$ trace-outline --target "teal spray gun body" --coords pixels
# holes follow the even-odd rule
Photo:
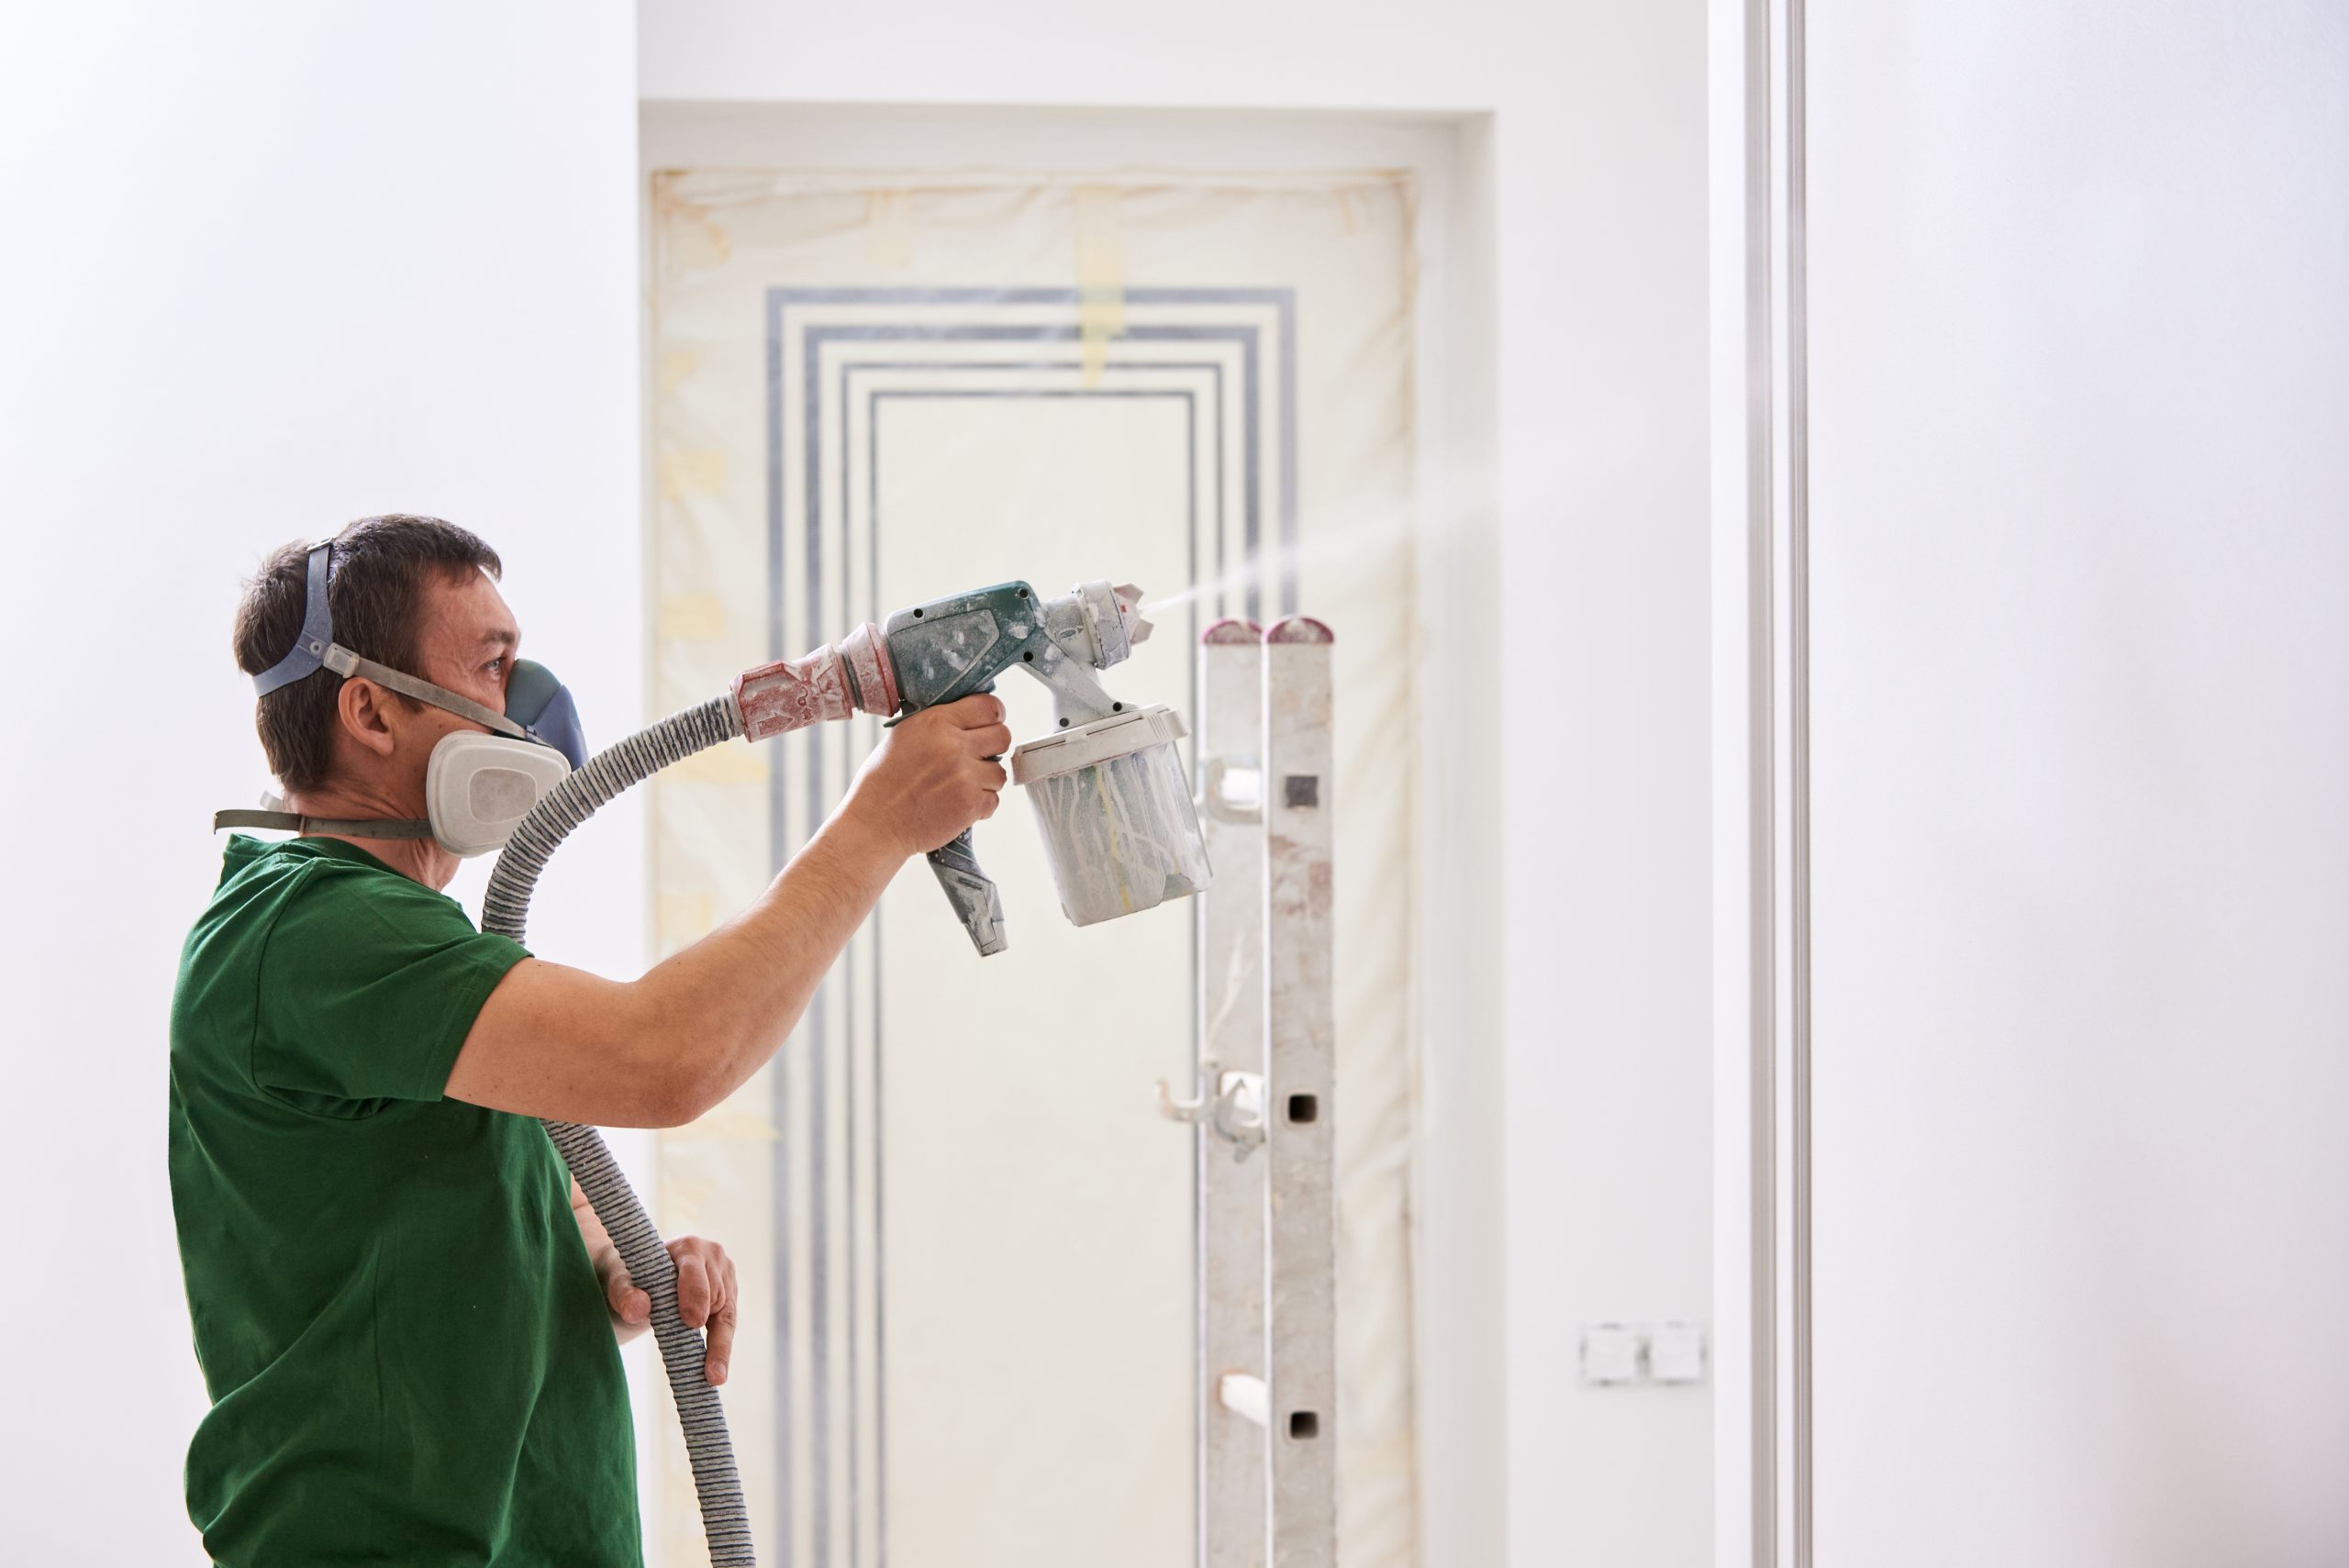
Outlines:
[[[1165,768],[1127,761],[1139,754],[1173,766],[1171,741],[1184,731],[1163,708],[1145,709],[1111,698],[1094,674],[1123,661],[1152,628],[1137,613],[1138,589],[1088,582],[1052,600],[1040,599],[1026,582],[1010,582],[897,610],[877,629],[868,622],[834,645],[748,672],[733,686],[750,740],[860,711],[894,719],[992,688],[998,674],[1019,668],[1042,683],[1052,693],[1056,733],[1015,751],[1014,777],[1022,783],[1064,776],[1051,753],[1074,767],[1093,767],[1099,822],[1089,839],[1104,849],[1075,843],[1070,825],[1038,809],[1071,918],[1089,924],[1071,893],[1071,877],[1136,848],[1149,871],[1126,879],[1148,884],[1115,913],[1150,906],[1205,884],[1205,860],[1187,850],[1198,836],[1184,788],[1178,819],[1166,826],[1176,804],[1160,777]],[[981,956],[1005,951],[1004,913],[996,885],[978,865],[969,830],[928,855],[937,877]]]

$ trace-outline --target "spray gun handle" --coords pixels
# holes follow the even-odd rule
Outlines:
[[[1121,711],[1091,674],[1122,661],[1151,628],[1138,615],[1139,590],[1103,583],[1082,584],[1063,597],[1040,601],[1029,583],[1012,581],[900,609],[890,616],[870,644],[872,657],[891,677],[890,697],[906,715],[990,689],[1004,670],[1021,669],[1052,691],[1057,722],[1063,728]],[[1002,906],[994,883],[978,868],[968,830],[929,856],[934,872],[982,957],[1006,951]],[[850,672],[863,682],[862,665]]]
[[[927,854],[941,887],[981,957],[996,955],[1008,948],[1004,914],[996,884],[982,871],[975,858],[972,828],[967,828],[950,843]],[[995,684],[991,678],[975,688],[980,692],[992,692]]]
[[[967,828],[948,844],[929,852],[927,858],[981,957],[991,956],[1008,949],[1003,909],[996,884],[982,871],[975,860],[971,829]]]

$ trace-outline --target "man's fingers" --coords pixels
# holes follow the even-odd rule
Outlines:
[[[997,723],[966,731],[966,738],[975,754],[985,757],[999,756],[1010,751],[1012,742],[1011,732],[1007,725]]]
[[[1008,773],[1000,763],[988,763],[984,777],[989,776],[985,787],[991,792],[999,792],[1008,782]]]
[[[607,1299],[610,1310],[624,1322],[634,1324],[645,1321],[650,1315],[650,1299],[646,1293],[634,1287],[629,1275],[624,1268],[614,1272],[607,1280]]]
[[[679,1312],[683,1321],[689,1326],[700,1328],[708,1318],[711,1302],[711,1284],[707,1267],[698,1253],[687,1252],[677,1259]]]
[[[1002,725],[1007,713],[1000,699],[991,693],[977,693],[948,705],[941,710],[963,728],[980,728]]]
[[[707,1382],[713,1385],[722,1385],[726,1379],[736,1327],[736,1308],[729,1299],[713,1315],[708,1332],[705,1373]]]

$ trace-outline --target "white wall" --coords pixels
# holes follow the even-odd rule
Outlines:
[[[2349,17],[2337,4],[1997,3],[1811,8],[1810,102],[1817,1140],[1818,1558],[1823,1568],[1954,1564],[2297,1567],[2349,1561]]]
[[[184,1445],[206,1401],[189,1340],[164,1174],[165,1023],[179,941],[218,873],[209,810],[253,802],[265,772],[227,638],[239,582],[266,548],[385,508],[432,511],[473,526],[501,550],[529,646],[578,688],[592,731],[607,737],[640,717],[634,21],[625,6],[415,4],[13,7],[0,46],[0,204],[11,216],[0,274],[0,501],[12,558],[0,575],[0,666],[6,669],[8,895],[0,905],[6,1004],[0,1187],[13,1197],[11,1284],[0,1296],[8,1368],[0,1447],[11,1562],[199,1562],[179,1488]],[[541,951],[624,973],[639,961],[640,844],[627,819],[594,828],[555,870],[532,932]]]
[[[9,351],[0,357],[0,483],[12,538],[37,538],[0,614],[19,731],[118,740],[126,755],[7,785],[20,845],[8,913],[9,1190],[78,1188],[18,1232],[31,1285],[4,1310],[16,1344],[61,1317],[88,1354],[23,1357],[5,1462],[37,1507],[16,1526],[26,1551],[65,1558],[97,1508],[140,1562],[186,1555],[176,1470],[202,1396],[187,1345],[161,1171],[162,1034],[172,956],[217,864],[203,814],[250,798],[261,771],[244,691],[223,651],[236,579],[267,545],[386,506],[435,510],[481,527],[506,553],[527,632],[580,689],[602,734],[637,715],[639,626],[638,525],[634,158],[629,19],[613,7],[288,5],[24,13],[0,53]],[[817,10],[731,2],[645,8],[640,88],[648,98],[1490,111],[1489,185],[1497,288],[1460,330],[1498,339],[1497,387],[1459,389],[1464,429],[1492,390],[1508,469],[1502,528],[1463,569],[1499,584],[1487,618],[1446,629],[1464,710],[1508,725],[1497,813],[1458,825],[1460,855],[1504,871],[1499,906],[1458,911],[1462,973],[1504,1011],[1499,1051],[1469,995],[1450,1102],[1433,1095],[1428,1225],[1455,1305],[1430,1373],[1429,1561],[1444,1568],[1517,1562],[1695,1563],[1708,1536],[1708,1418],[1703,1394],[1590,1394],[1574,1385],[1574,1327],[1595,1318],[1700,1315],[1707,1296],[1704,60],[1700,0],[1631,6],[1212,4],[1175,13],[1047,0],[980,7],[907,2]],[[567,852],[542,903],[541,946],[618,972],[640,948],[608,909],[641,907],[634,840],[625,819]],[[102,1505],[79,1459],[110,1454]]]
[[[646,99],[1492,112],[1489,202],[1496,217],[1494,330],[1505,507],[1487,625],[1453,628],[1455,700],[1503,723],[1497,815],[1461,834],[1459,851],[1498,861],[1499,907],[1458,912],[1484,922],[1507,967],[1479,984],[1504,1003],[1499,1057],[1475,1016],[1426,1049],[1464,1058],[1431,1113],[1429,1233],[1452,1239],[1445,1267],[1475,1284],[1444,1321],[1419,1325],[1451,1361],[1427,1369],[1427,1560],[1437,1568],[1486,1568],[1508,1558],[1519,1563],[1695,1564],[1709,1551],[1709,1421],[1705,1391],[1587,1392],[1575,1384],[1575,1326],[1597,1318],[1703,1316],[1709,1299],[1705,114],[1704,6],[1698,0],[1637,6],[1391,5],[1370,10],[1329,0],[1215,0],[1179,10],[1054,0],[952,8],[913,0],[815,10],[736,1],[648,4],[640,41]]]

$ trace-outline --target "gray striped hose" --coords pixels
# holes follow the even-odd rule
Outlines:
[[[651,1296],[652,1325],[684,1431],[713,1568],[754,1568],[755,1558],[743,1496],[718,1393],[704,1380],[704,1335],[683,1323],[677,1306],[676,1271],[655,1228],[596,1129],[548,1119],[543,1127],[616,1246],[635,1284]],[[743,734],[742,713],[729,694],[673,716],[594,756],[548,795],[518,826],[494,869],[484,900],[484,929],[522,940],[529,903],[539,876],[562,841],[601,806],[664,767]]]

